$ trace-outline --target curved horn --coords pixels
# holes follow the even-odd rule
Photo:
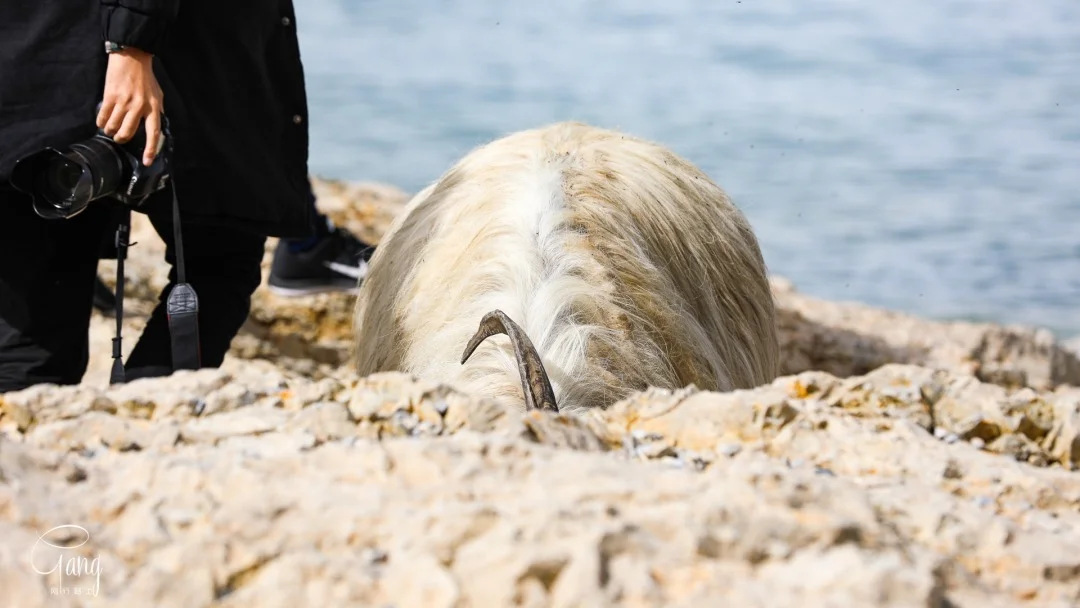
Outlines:
[[[489,337],[498,334],[506,334],[510,339],[515,355],[525,397],[527,410],[544,409],[557,413],[559,411],[547,373],[533,344],[521,327],[500,310],[496,309],[486,314],[483,318],[476,333],[469,341],[462,356],[461,363],[465,363],[480,344]]]

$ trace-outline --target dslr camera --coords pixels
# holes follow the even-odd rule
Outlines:
[[[144,166],[141,161],[146,140],[145,121],[140,121],[136,134],[127,143],[119,144],[99,129],[93,137],[61,149],[49,147],[17,160],[10,179],[12,186],[33,197],[33,209],[41,217],[47,219],[68,219],[82,212],[90,202],[108,196],[132,207],[138,207],[147,196],[166,187],[170,176],[168,153],[173,149],[167,118],[162,114],[162,133],[160,149],[151,166]]]

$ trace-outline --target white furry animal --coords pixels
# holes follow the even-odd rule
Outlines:
[[[606,407],[633,392],[649,387],[680,388],[692,383],[701,389],[724,391],[766,384],[778,375],[778,347],[773,299],[758,242],[747,220],[717,185],[690,163],[657,144],[613,131],[570,122],[515,133],[473,150],[409,202],[381,240],[358,295],[355,320],[357,370],[363,375],[381,371],[401,371],[526,409],[541,408],[568,411]],[[487,338],[504,332],[513,340]]]

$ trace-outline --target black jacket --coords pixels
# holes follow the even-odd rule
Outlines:
[[[15,160],[46,146],[62,147],[95,134],[96,107],[102,96],[107,59],[103,43],[106,39],[153,53],[175,146],[172,167],[182,214],[187,219],[246,227],[266,235],[287,237],[308,235],[311,227],[307,160],[308,150],[307,103],[292,0],[89,0],[74,2],[47,0],[1,0],[0,5],[0,184],[7,186]],[[168,213],[172,198],[168,189],[148,201],[146,211]]]

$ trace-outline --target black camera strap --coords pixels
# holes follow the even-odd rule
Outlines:
[[[174,181],[172,185],[172,214],[173,234],[177,279],[167,298],[166,305],[167,317],[170,334],[173,370],[186,369],[197,369],[201,367],[201,353],[198,330],[198,297],[193,287],[187,283],[178,198]],[[129,243],[130,229],[130,208],[124,206],[121,210],[115,240],[117,252],[116,307],[116,333],[113,339],[113,364],[109,384],[125,383],[125,372],[122,360],[122,333],[125,283],[124,276],[124,264],[128,247],[136,243]]]
[[[185,265],[179,207],[176,191],[175,179],[172,185],[172,202],[173,232],[177,277],[176,283],[170,292],[166,304],[172,351],[173,370],[186,369],[198,369],[201,365],[201,353],[198,328],[198,297],[192,286],[186,282]]]
[[[115,318],[116,322],[116,332],[112,342],[113,347],[112,351],[113,363],[110,378],[110,384],[123,383],[125,379],[124,367],[122,360],[122,333],[124,302],[124,264],[129,244],[128,240],[130,235],[130,209],[125,206],[119,210],[120,219],[115,236],[114,243],[117,251],[116,284],[115,288],[116,300]]]

